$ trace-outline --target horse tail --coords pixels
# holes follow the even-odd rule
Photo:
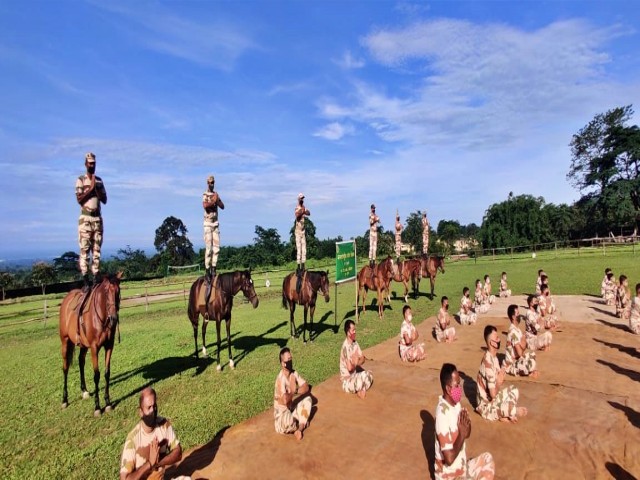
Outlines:
[[[287,284],[287,280],[291,277],[287,276],[286,276],[283,281],[282,290],[282,308],[287,309],[289,308],[289,300],[286,293]]]
[[[199,279],[198,279],[191,285],[188,303],[188,315],[189,319],[193,324],[198,318],[198,312],[196,308],[197,298],[197,293],[196,295],[198,285],[200,284]]]

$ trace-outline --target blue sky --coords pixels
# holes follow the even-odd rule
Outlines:
[[[426,209],[434,227],[441,218],[481,224],[487,206],[505,200],[509,192],[542,196],[550,203],[571,203],[580,196],[565,179],[570,163],[570,137],[596,114],[629,103],[640,109],[639,10],[635,1],[407,2],[367,1],[332,2],[202,1],[184,2],[10,1],[0,3],[0,224],[0,258],[77,251],[75,180],[84,170],[84,154],[89,150],[97,155],[97,172],[105,182],[110,200],[103,210],[105,228],[104,249],[112,252],[127,245],[152,251],[155,230],[169,214],[182,219],[195,246],[202,246],[202,195],[208,174],[216,175],[216,187],[227,207],[221,214],[221,242],[230,245],[252,243],[255,225],[274,227],[287,239],[298,192],[304,192],[319,238],[356,236],[366,231],[369,205],[376,202],[383,226],[391,229],[397,208],[403,219],[411,212]]]

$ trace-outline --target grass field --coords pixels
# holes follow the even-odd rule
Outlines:
[[[292,348],[295,365],[310,383],[316,384],[337,373],[339,349],[344,337],[340,325],[345,316],[352,316],[355,291],[353,282],[338,287],[338,329],[334,328],[334,286],[331,287],[331,302],[319,304],[316,313],[316,341],[305,346],[301,341],[289,339],[288,312],[281,308],[280,282],[270,276],[271,288],[267,291],[261,276],[256,282],[261,300],[257,311],[236,297],[231,330],[236,369],[228,369],[226,349],[221,354],[224,372],[217,373],[211,359],[201,359],[196,363],[193,357],[193,338],[182,297],[160,303],[126,308],[121,313],[122,344],[116,344],[112,360],[111,396],[116,405],[114,411],[97,419],[93,417],[93,401],[80,399],[77,358],[69,373],[70,406],[65,410],[60,409],[62,380],[60,351],[56,318],[13,326],[4,325],[20,311],[17,303],[0,306],[0,474],[4,478],[114,478],[118,473],[120,452],[127,433],[137,421],[137,395],[144,386],[152,384],[157,389],[160,414],[171,418],[185,449],[208,442],[223,428],[235,424],[271,407],[274,380],[279,368],[277,353],[284,344]],[[489,273],[497,290],[501,271],[508,271],[509,284],[515,294],[533,291],[537,268],[544,268],[550,278],[551,290],[556,294],[598,294],[605,266],[611,267],[616,275],[624,273],[629,277],[631,286],[640,281],[640,261],[630,252],[616,254],[555,257],[551,253],[537,258],[484,257],[476,262],[472,260],[446,264],[446,273],[437,277],[436,294],[449,296],[455,313],[463,285],[473,287],[474,280]],[[397,295],[381,322],[374,311],[368,311],[358,326],[358,341],[365,348],[399,334],[402,285],[394,283],[391,288]],[[428,282],[422,281],[423,296],[411,301],[415,319],[424,319],[434,314],[439,306],[439,297],[432,301],[424,295]],[[206,332],[209,355],[215,355],[215,327],[212,323]],[[19,303],[26,308],[37,308],[42,298]],[[91,374],[88,366],[87,377],[89,386]],[[302,313],[296,316],[299,325]]]

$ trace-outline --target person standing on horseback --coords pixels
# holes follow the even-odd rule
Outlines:
[[[371,204],[371,209],[369,217],[369,223],[370,227],[369,234],[369,264],[372,270],[375,264],[377,250],[378,228],[378,224],[380,223],[380,219],[375,213],[376,208],[375,204]]]
[[[398,211],[396,215],[395,232],[395,248],[396,260],[398,260],[400,256],[401,252],[401,243],[402,245],[401,235],[403,230],[403,226],[400,220],[400,216]]]
[[[297,290],[299,293],[300,289],[302,275],[305,269],[306,257],[306,242],[305,219],[306,216],[310,216],[310,212],[304,205],[304,201],[305,197],[303,193],[298,193],[298,203],[294,211],[295,221],[295,227],[294,225],[296,247],[297,263],[297,267],[296,271],[298,279],[297,286]]]
[[[424,255],[428,255],[429,240],[430,230],[429,220],[428,222],[426,211],[422,215],[422,221],[421,219],[423,231],[422,236],[423,245],[422,252]]]
[[[75,189],[77,202],[82,207],[78,225],[78,234],[80,250],[79,265],[84,282],[83,291],[88,292],[92,286],[88,276],[89,260],[89,252],[92,252],[91,270],[95,280],[99,275],[101,248],[103,237],[103,223],[101,215],[101,204],[107,204],[107,193],[102,179],[95,175],[96,163],[96,156],[90,152],[85,155],[86,174],[79,176],[76,182]]]
[[[220,240],[218,214],[218,208],[225,209],[224,205],[217,192],[214,191],[215,181],[214,176],[212,175],[207,178],[207,189],[203,195],[202,203],[204,210],[204,229],[205,253],[205,263],[206,277],[210,285],[216,273],[216,268],[220,246]]]

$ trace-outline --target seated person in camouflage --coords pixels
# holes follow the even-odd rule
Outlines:
[[[312,398],[307,394],[311,391],[309,384],[293,368],[292,356],[289,348],[283,347],[279,355],[281,370],[276,379],[274,391],[274,421],[276,433],[287,434],[293,433],[297,440],[302,440],[304,430],[307,426],[312,407]],[[295,402],[294,395],[299,395]]]
[[[530,295],[527,299],[528,308],[526,314],[526,329],[525,334],[527,342],[528,348],[533,351],[538,350],[549,350],[552,340],[552,336],[551,332],[543,332],[543,327],[539,324],[538,301],[536,295]]]
[[[451,343],[456,339],[456,335],[455,328],[451,326],[451,319],[448,310],[449,306],[448,301],[448,297],[444,296],[441,299],[441,307],[438,313],[434,330],[435,339],[439,342]]]
[[[371,386],[373,381],[373,376],[371,372],[363,369],[362,366],[365,362],[365,357],[356,341],[356,328],[353,320],[346,320],[344,327],[346,338],[341,348],[340,359],[340,371],[342,386],[343,390],[348,393],[356,393],[360,399],[364,399],[367,391]]]
[[[157,415],[156,393],[153,388],[147,387],[140,394],[138,413],[141,419],[133,430],[128,434],[121,457],[120,480],[133,480],[143,478],[163,479],[164,469],[180,461],[182,457],[182,448],[169,420]]]
[[[608,278],[608,274],[613,272],[612,271],[611,268],[606,268],[604,272],[604,276],[601,283],[601,296],[604,300],[605,290],[605,286]]]
[[[616,290],[616,316],[624,320],[628,320],[630,311],[630,304],[631,296],[628,285],[628,280],[625,274],[619,277],[619,285]]]
[[[541,293],[538,299],[538,310],[545,329],[555,331],[558,326],[557,316],[551,312],[551,301],[549,296],[550,292],[547,284],[543,283],[541,286]]]
[[[541,269],[539,270],[538,271],[538,275],[536,283],[536,295],[539,295],[540,293],[540,289],[542,282],[542,276],[544,275],[544,271]]]
[[[502,272],[501,276],[499,297],[500,296],[502,298],[506,298],[510,296],[511,296],[511,289],[508,288],[507,280],[507,276],[506,272]]]
[[[461,299],[460,306],[460,310],[458,313],[459,318],[462,325],[472,325],[476,323],[477,319],[477,315],[474,307],[472,302],[470,298],[470,292],[468,287],[463,287],[463,295]]]
[[[474,298],[475,311],[479,314],[487,313],[489,310],[489,306],[488,299],[485,298],[483,286],[481,280],[477,279],[476,282]]]
[[[403,308],[403,321],[400,332],[399,349],[399,353],[402,361],[409,362],[415,362],[423,360],[425,358],[424,343],[416,343],[419,336],[416,328],[412,322],[412,311],[409,305],[405,305]]]
[[[513,304],[508,307],[507,312],[510,323],[507,338],[505,362],[506,372],[511,375],[531,376],[533,378],[537,378],[540,373],[536,369],[536,356],[535,352],[529,350],[525,336],[522,332],[519,327],[522,318],[519,314],[519,310],[517,305]]]
[[[486,300],[489,304],[493,304],[495,300],[496,296],[492,294],[492,287],[490,277],[489,275],[485,275],[484,280],[483,293]]]
[[[629,320],[629,324],[631,331],[635,334],[640,334],[640,283],[638,283],[635,288],[636,292],[636,296],[632,300],[630,309]]]
[[[606,277],[606,279],[602,288],[604,292],[603,298],[607,306],[608,305],[613,305],[615,301],[615,293],[616,285],[614,276],[613,272],[609,272]]]
[[[515,386],[511,385],[502,389],[506,368],[500,367],[497,355],[501,342],[496,328],[491,325],[487,325],[484,330],[484,337],[487,349],[482,359],[477,377],[477,404],[476,411],[485,419],[491,421],[509,421],[516,423],[518,418],[527,415],[527,409],[523,407],[518,407],[519,391]]]
[[[540,291],[542,292],[542,288],[546,285],[547,289],[546,297],[545,301],[546,305],[546,310],[549,314],[554,315],[557,310],[555,303],[553,299],[549,285],[549,280],[547,275],[543,274],[541,277],[542,282],[540,287]],[[539,298],[541,294],[540,293]]]

